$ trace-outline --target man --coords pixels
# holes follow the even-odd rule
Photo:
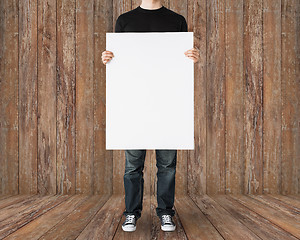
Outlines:
[[[185,18],[181,15],[163,6],[160,0],[142,0],[141,5],[132,10],[122,14],[116,19],[115,32],[188,32],[187,25]],[[126,158],[124,179],[125,195],[125,203],[126,209],[123,214],[127,217],[122,226],[123,231],[136,231],[136,221],[141,217],[143,194],[144,184],[143,173],[146,150],[126,150],[125,153]],[[177,156],[177,150],[156,150],[156,165],[158,169],[157,174],[157,200],[158,206],[156,210],[157,215],[160,219],[161,223],[161,229],[164,231],[174,231],[176,227],[172,219],[175,213],[173,209],[175,190],[175,179]],[[186,56],[196,62],[199,60],[199,51],[193,48],[185,52]],[[111,51],[104,51],[102,54],[102,60],[104,64],[110,61],[114,56]]]

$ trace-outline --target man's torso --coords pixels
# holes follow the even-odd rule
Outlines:
[[[187,28],[185,19],[182,15],[178,14],[171,10],[163,6],[162,8],[152,10],[148,9],[144,9],[139,6],[139,7],[125,13],[121,14],[117,20],[116,25],[115,32],[186,32]]]

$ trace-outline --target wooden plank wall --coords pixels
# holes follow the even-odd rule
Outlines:
[[[125,163],[124,151],[105,151],[105,67],[101,61],[101,54],[105,47],[105,32],[114,32],[115,22],[119,15],[140,5],[141,0],[41,0],[37,1],[0,0],[0,113],[0,194],[36,193],[47,194],[59,193],[64,194],[84,193],[101,194],[124,193],[123,178]],[[195,66],[195,150],[178,150],[178,161],[176,179],[176,195],[192,194],[196,195],[222,193],[271,193],[294,194],[300,193],[300,18],[300,2],[296,0],[164,0],[162,4],[186,17],[189,31],[194,31],[194,46],[200,50],[200,60]],[[156,170],[155,150],[147,150],[144,173],[145,181],[145,194],[156,194]]]

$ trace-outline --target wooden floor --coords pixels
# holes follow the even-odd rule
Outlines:
[[[185,196],[176,196],[175,203],[176,213],[174,219],[177,226],[175,232],[163,232],[160,228],[160,223],[155,211],[156,205],[156,196],[144,196],[142,216],[137,223],[137,230],[131,233],[123,232],[121,225],[125,218],[122,214],[125,208],[124,197],[119,195],[105,196],[94,195],[90,196],[84,195],[63,195],[41,196],[19,195],[15,196],[0,196],[0,239],[52,239],[80,239],[84,240],[97,239],[144,239],[207,239],[211,240],[224,239],[276,239],[280,240],[289,239],[300,239],[300,196],[264,195],[255,196],[237,195],[225,195],[193,197]]]

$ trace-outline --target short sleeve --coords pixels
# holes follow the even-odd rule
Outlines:
[[[122,27],[121,23],[120,16],[119,16],[116,21],[115,28],[115,32],[117,33],[118,32],[122,32]]]
[[[182,16],[181,33],[182,32],[188,32],[188,28],[187,23],[185,17]]]

